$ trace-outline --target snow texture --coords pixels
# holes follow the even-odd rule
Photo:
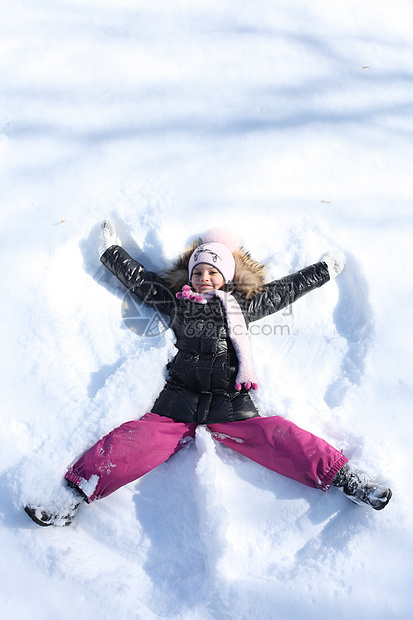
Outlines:
[[[0,524],[0,609],[2,620],[143,619],[210,620],[323,618],[401,620],[412,618],[413,506],[409,460],[412,443],[412,194],[412,57],[413,5],[407,0],[326,1],[143,0],[17,0],[2,3],[1,36],[0,167],[2,298],[1,311]],[[27,501],[47,501],[76,457],[112,428],[149,410],[164,381],[166,364],[174,352],[174,340],[162,317],[134,304],[98,261],[98,231],[103,218],[112,219],[125,248],[149,268],[167,265],[193,237],[212,226],[229,227],[256,259],[268,263],[271,278],[281,277],[315,261],[328,250],[341,250],[347,259],[344,271],[332,282],[282,312],[255,325],[251,343],[260,389],[254,398],[264,415],[281,414],[340,448],[357,466],[393,488],[394,498],[382,513],[354,505],[335,488],[324,494],[278,476],[222,446],[202,427],[177,455],[139,481],[94,504],[82,506],[72,527],[38,528],[21,509]]]

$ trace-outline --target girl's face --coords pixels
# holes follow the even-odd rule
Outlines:
[[[221,289],[225,282],[223,276],[217,269],[210,265],[205,263],[201,263],[194,268],[192,272],[191,284],[196,293],[205,293],[214,289]]]

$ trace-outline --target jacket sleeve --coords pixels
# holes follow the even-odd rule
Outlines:
[[[319,262],[288,276],[265,285],[264,290],[250,300],[244,300],[242,307],[247,324],[258,320],[282,309],[286,307],[300,298],[307,293],[321,286],[330,280],[327,263],[323,262]]]
[[[160,312],[171,315],[175,307],[175,299],[172,293],[166,286],[164,280],[155,273],[150,271],[146,271],[142,265],[130,257],[130,256],[122,247],[114,245],[106,250],[100,259],[104,266],[115,275],[118,279],[127,289],[144,303],[155,308]]]

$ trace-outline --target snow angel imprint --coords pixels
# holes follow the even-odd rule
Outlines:
[[[76,461],[65,474],[65,484],[50,498],[50,505],[30,504],[24,510],[38,525],[69,525],[80,506],[106,497],[121,487],[141,477],[179,451],[188,440],[194,437],[198,425],[205,425],[216,440],[269,469],[325,493],[331,486],[339,488],[352,501],[379,510],[385,507],[391,498],[391,490],[352,468],[344,454],[325,441],[279,416],[262,417],[253,402],[249,391],[259,389],[248,339],[248,325],[288,306],[306,294],[326,284],[344,268],[344,256],[338,252],[325,253],[320,261],[276,281],[265,283],[265,267],[257,262],[224,231],[212,229],[197,240],[162,274],[148,271],[124,250],[112,224],[105,220],[100,229],[100,261],[139,300],[170,317],[170,326],[176,337],[177,354],[169,365],[169,375],[161,392],[149,412],[139,419],[126,422],[101,439]]]

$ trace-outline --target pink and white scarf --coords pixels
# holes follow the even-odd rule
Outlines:
[[[243,385],[247,390],[251,389],[256,390],[258,385],[253,366],[247,327],[242,311],[237,301],[232,294],[218,289],[214,289],[206,293],[202,294],[194,292],[188,285],[184,285],[181,292],[176,293],[176,298],[196,303],[205,304],[214,297],[218,297],[221,301],[224,307],[229,331],[229,336],[234,347],[238,360],[238,371],[235,383],[235,390],[240,391]]]

